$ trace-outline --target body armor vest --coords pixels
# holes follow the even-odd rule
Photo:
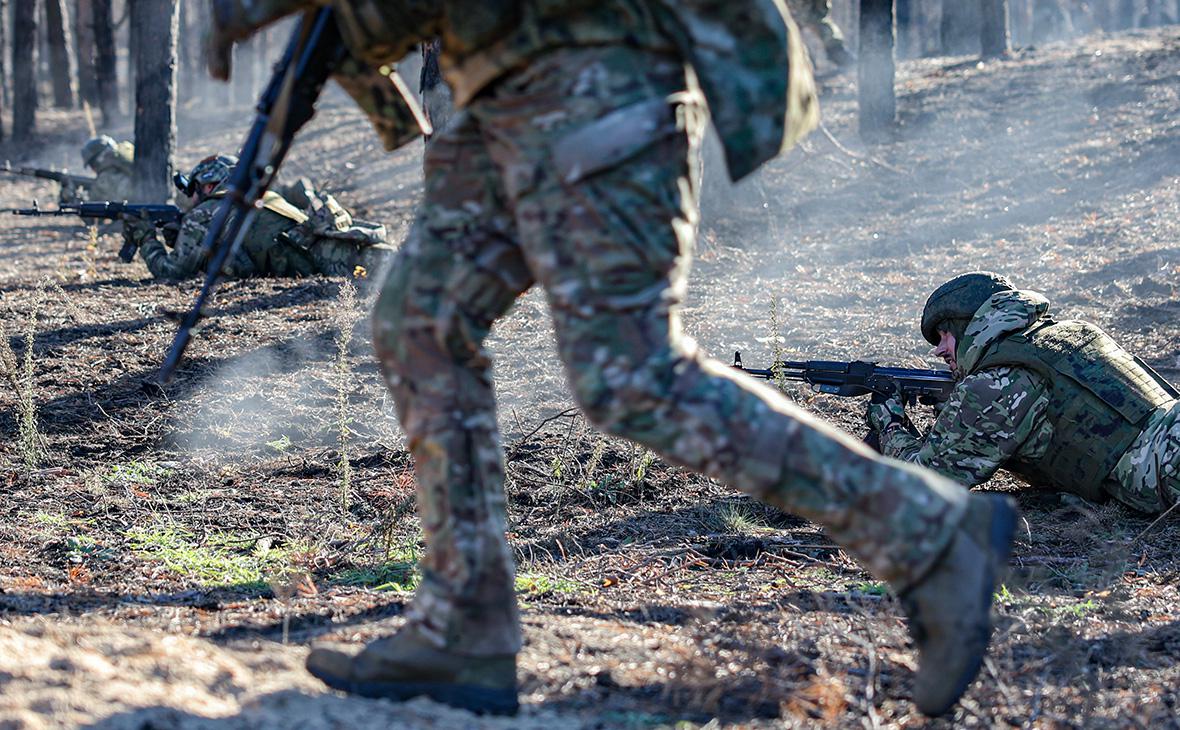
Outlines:
[[[1137,357],[1132,356],[1097,326],[1079,321],[1056,322],[1045,317],[1024,330],[993,343],[971,372],[1008,365],[1030,369],[1044,378],[1050,389],[1046,416],[1054,431],[1043,458],[1035,462],[1014,461],[1004,467],[1033,483],[1045,484],[1095,501],[1103,498],[1102,485],[1128,447],[1139,436],[1153,412],[1177,399],[1177,391]]]

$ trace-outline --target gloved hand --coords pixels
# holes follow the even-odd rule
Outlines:
[[[139,246],[149,237],[155,233],[156,227],[150,218],[146,213],[142,213],[138,216],[127,216],[122,219],[123,225],[123,235],[124,241],[135,246]]]
[[[897,396],[879,396],[875,395],[871,398],[866,415],[866,422],[873,431],[883,433],[893,425],[902,426],[906,423],[906,415],[903,403]]]

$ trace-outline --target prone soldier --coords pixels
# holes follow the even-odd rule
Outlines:
[[[276,192],[268,192],[262,201],[262,209],[246,232],[242,245],[225,269],[225,275],[232,279],[256,276],[299,277],[320,274],[335,276],[354,275],[360,266],[364,271],[379,270],[393,249],[385,243],[384,225],[355,220],[332,196],[318,192],[302,181],[287,192],[299,202],[298,206]],[[124,237],[130,245],[138,246],[141,257],[155,278],[186,279],[204,270],[206,252],[201,248],[205,234],[225,194],[224,183],[238,160],[233,156],[219,155],[206,158],[196,165],[187,177],[179,176],[177,182],[192,205],[180,220],[179,232],[170,251],[156,226],[150,219],[124,219]]]
[[[920,654],[913,695],[920,710],[936,716],[949,709],[977,674],[990,637],[990,599],[1011,545],[1016,513],[1007,497],[971,493],[933,472],[886,459],[800,410],[774,390],[704,355],[682,331],[679,316],[698,213],[694,164],[708,105],[735,180],[752,172],[816,125],[817,111],[811,72],[794,23],[776,0],[555,0],[410,2],[394,0],[337,0],[326,10],[312,0],[217,0],[210,56],[214,76],[227,77],[233,42],[292,12],[332,13],[353,61],[337,77],[367,111],[391,148],[414,137],[395,123],[409,105],[377,95],[393,86],[348,80],[394,62],[416,44],[441,35],[441,67],[461,111],[425,148],[425,197],[407,242],[399,249],[374,313],[375,345],[414,459],[426,551],[420,563],[423,577],[400,631],[354,652],[318,647],[307,658],[308,669],[332,688],[399,701],[420,695],[479,711],[512,713],[517,707],[515,666],[521,635],[505,521],[504,470],[486,339],[492,326],[534,282],[545,287],[570,385],[588,418],[608,433],[643,443],[671,462],[713,476],[787,511],[812,519],[900,594]]]
[[[1137,357],[1127,352],[1097,326],[1083,321],[1058,320],[1049,313],[1049,301],[1037,292],[1018,289],[1006,278],[988,271],[959,275],[936,289],[925,302],[920,331],[960,379],[924,439],[908,428],[900,399],[889,398],[870,404],[867,419],[880,438],[883,454],[929,468],[971,487],[987,481],[1001,466],[1033,484],[1051,487],[1097,501],[1113,498],[1136,510],[1156,514],[1180,502],[1180,403],[1176,389]]]

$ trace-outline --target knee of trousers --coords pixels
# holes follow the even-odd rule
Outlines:
[[[486,357],[481,345],[482,331],[479,323],[470,321],[459,304],[445,299],[422,298],[408,287],[399,286],[392,275],[379,296],[373,315],[373,342],[381,367],[387,376],[412,377],[435,374],[452,366],[483,368],[487,366]]]
[[[676,366],[685,363],[684,354],[672,345],[661,344],[644,350],[624,349],[597,357],[587,358],[575,356],[564,347],[570,385],[577,403],[588,419],[599,429],[611,435],[636,439],[643,423],[656,417],[655,413],[673,400],[678,378]]]

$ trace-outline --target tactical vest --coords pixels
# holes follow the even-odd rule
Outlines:
[[[1146,364],[1126,351],[1096,325],[1078,321],[1056,322],[1046,317],[1022,331],[993,343],[971,371],[1006,366],[1024,367],[1039,374],[1050,385],[1049,402],[1046,416],[1053,429],[1050,443],[1040,461],[1007,463],[1004,467],[1033,483],[1044,484],[1097,501],[1103,497],[1102,485],[1128,447],[1137,438],[1155,410],[1176,400],[1179,394]]]

